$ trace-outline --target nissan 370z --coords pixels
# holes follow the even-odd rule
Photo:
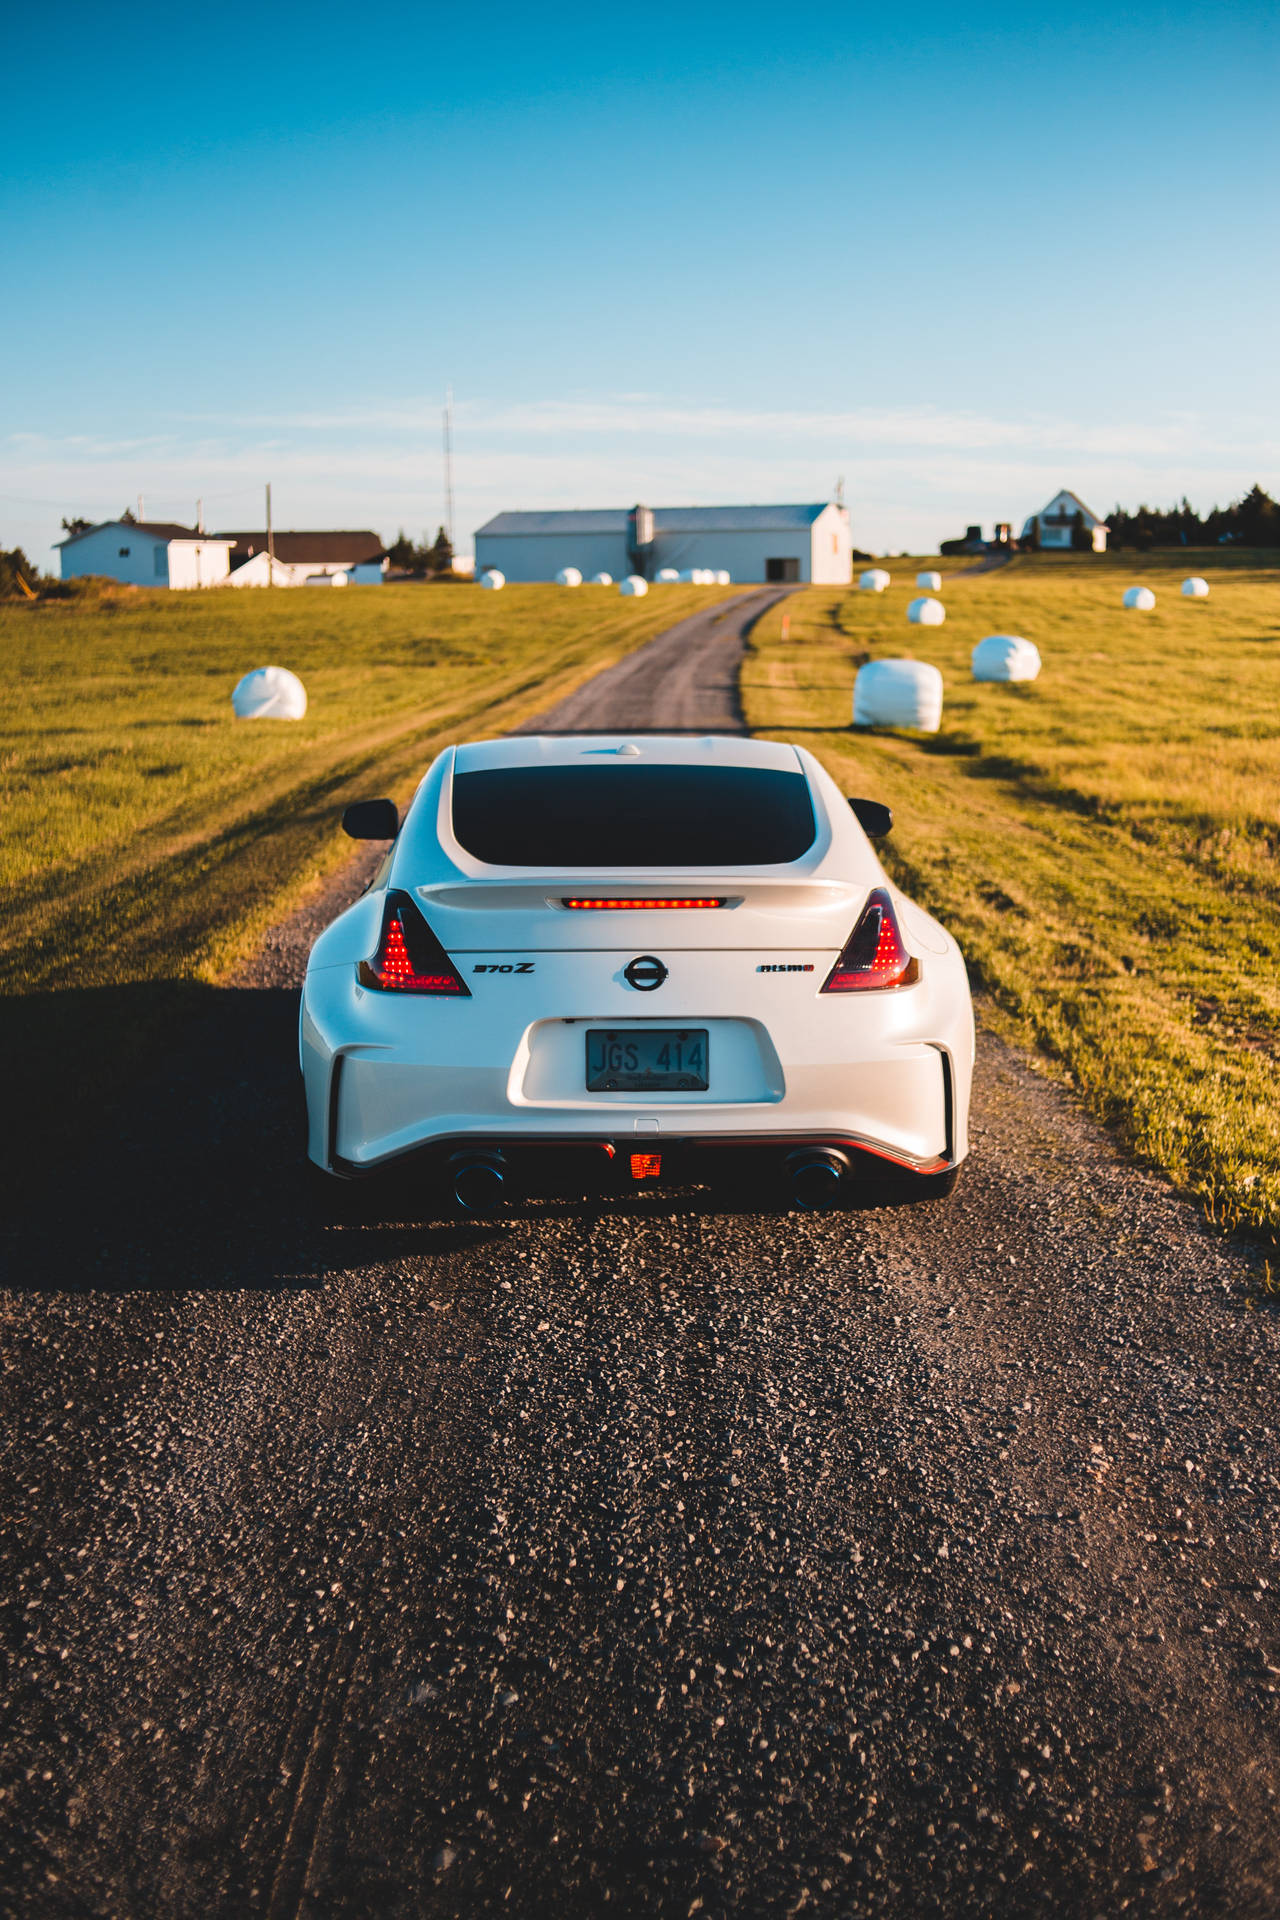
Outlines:
[[[349,834],[391,843],[367,893],[322,933],[310,954],[300,1015],[311,1159],[346,1179],[414,1163],[443,1178],[462,1207],[486,1212],[508,1193],[574,1185],[713,1182],[745,1172],[759,1193],[774,1176],[793,1205],[828,1205],[851,1193],[897,1199],[948,1192],[966,1152],[974,1025],[963,958],[949,934],[890,883],[870,843],[891,826],[887,807],[843,796],[814,757],[799,747],[735,738],[520,737],[448,748],[433,762],[401,822],[391,800],[358,801],[343,816]]]

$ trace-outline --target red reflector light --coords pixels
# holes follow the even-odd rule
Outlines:
[[[661,1169],[661,1154],[631,1153],[630,1162],[632,1178],[637,1181],[660,1177]]]
[[[470,997],[467,987],[410,896],[397,889],[387,894],[378,949],[372,960],[361,962],[357,973],[362,985],[371,990]]]
[[[723,897],[619,898],[564,898],[561,903],[564,908],[576,910],[642,910],[717,909],[727,904]]]
[[[886,989],[911,984],[919,978],[919,963],[905,948],[889,894],[886,889],[878,888],[872,892],[852,934],[823,988],[823,993]]]

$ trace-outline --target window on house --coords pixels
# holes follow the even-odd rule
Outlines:
[[[128,546],[122,547],[118,550],[118,557],[129,557],[131,550]]]

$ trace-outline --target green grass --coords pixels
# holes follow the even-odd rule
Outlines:
[[[1050,1057],[1129,1146],[1201,1198],[1212,1220],[1276,1234],[1280,1221],[1280,577],[1274,556],[1213,552],[1024,557],[993,573],[959,578],[964,561],[939,562],[949,619],[942,629],[911,628],[904,617],[919,560],[888,562],[895,583],[883,597],[813,588],[789,600],[790,641],[780,640],[781,608],[758,623],[744,678],[744,705],[753,730],[810,744],[846,790],[888,800],[897,821],[883,856],[894,877],[954,930],[1000,1030]],[[943,730],[935,737],[850,729],[853,672],[863,659],[907,655],[933,661],[945,674]],[[1020,632],[1039,646],[1045,667],[1031,686],[975,686],[969,674],[969,651],[985,633]],[[1156,589],[1154,613],[1124,612],[1120,593],[1137,580]],[[1210,580],[1208,601],[1182,600],[1180,580],[1194,571]]]
[[[601,589],[511,585],[498,595],[461,585],[350,588],[345,591],[133,593],[0,607],[0,750],[4,827],[0,839],[0,944],[8,992],[164,978],[212,979],[234,963],[314,878],[353,850],[337,825],[346,798],[378,792],[404,799],[441,744],[509,729],[686,613],[735,591],[672,586],[635,601]],[[298,671],[309,693],[303,722],[236,722],[230,708],[230,690],[244,671],[271,662]]]

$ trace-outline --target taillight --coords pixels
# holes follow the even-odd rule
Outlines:
[[[378,948],[372,959],[359,963],[358,974],[361,985],[373,990],[470,997],[469,990],[410,895],[397,889],[387,893]]]
[[[905,948],[889,894],[885,889],[877,888],[872,892],[851,936],[823,988],[823,993],[886,989],[910,984],[919,978],[919,963]]]

